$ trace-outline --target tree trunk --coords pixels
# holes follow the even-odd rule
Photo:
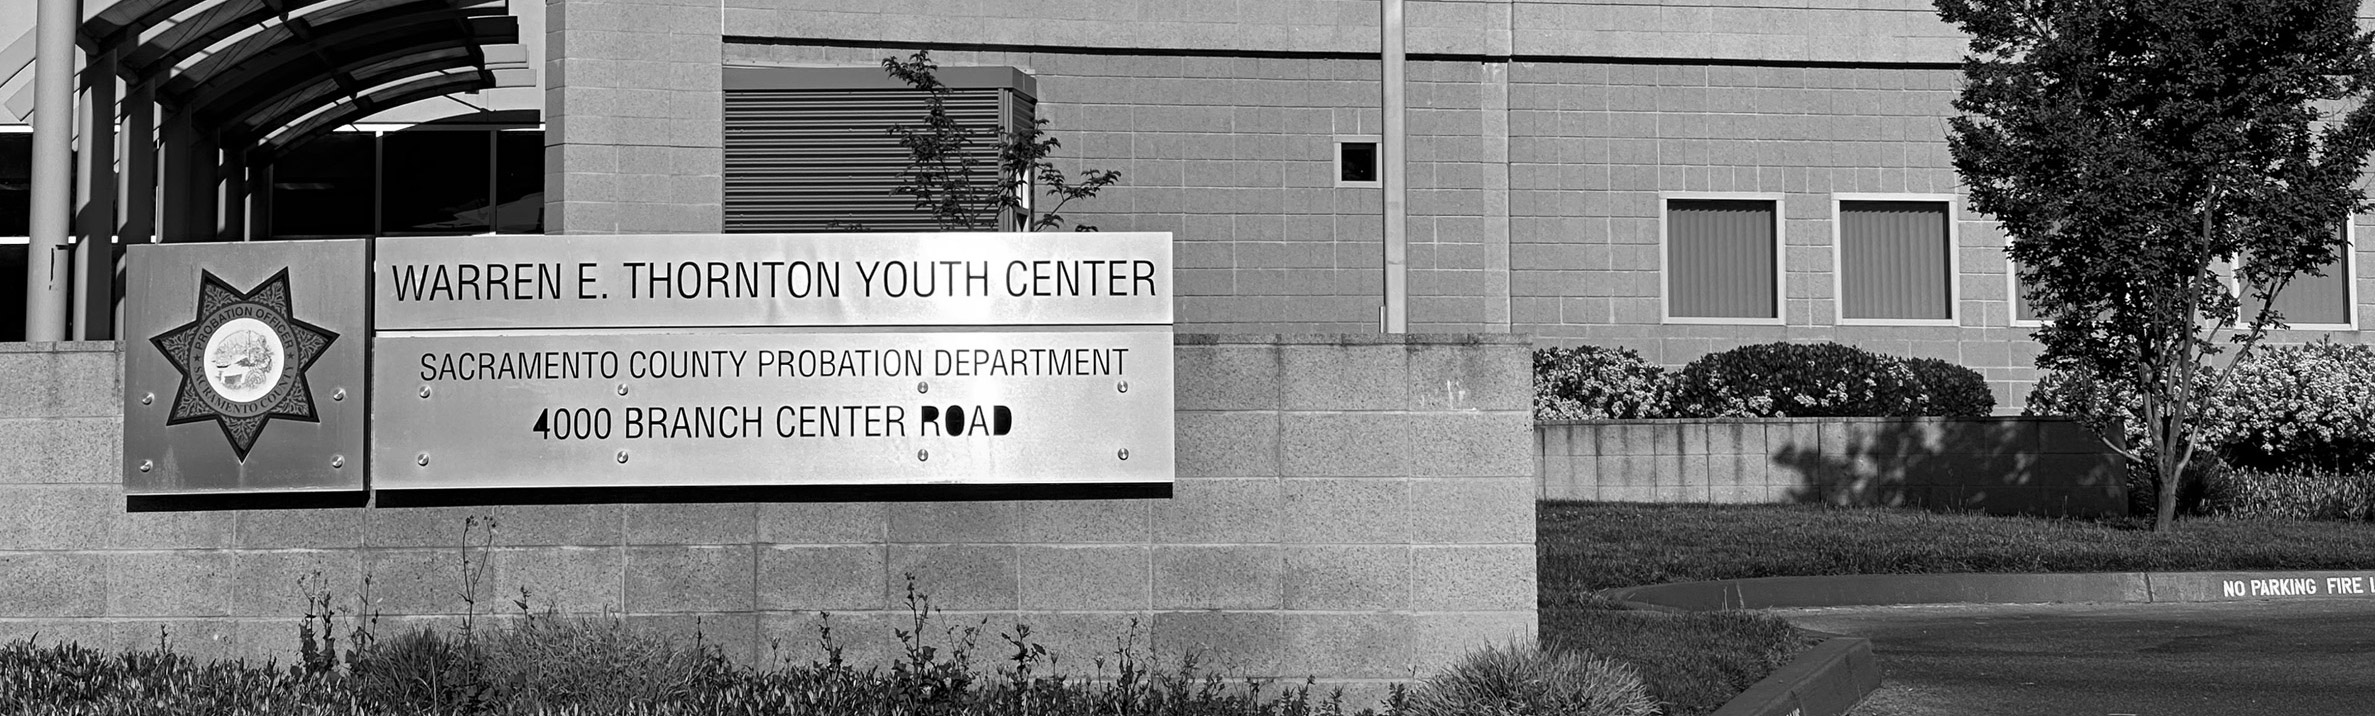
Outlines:
[[[2172,529],[2177,503],[2177,499],[2183,475],[2179,468],[2180,460],[2172,446],[2164,445],[2155,456],[2157,477],[2156,498],[2156,511],[2153,527],[2154,532],[2167,532]]]

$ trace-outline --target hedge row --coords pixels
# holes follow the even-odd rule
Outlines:
[[[1978,372],[1937,359],[1892,357],[1837,343],[1770,343],[1709,354],[1670,373],[1628,349],[1587,346],[1535,350],[1535,411],[1537,420],[1743,417],[1980,417],[1994,412],[1994,396]]]
[[[2375,519],[2375,349],[2361,344],[2320,343],[2260,347],[2222,376],[2208,371],[2200,377],[2204,400],[2194,426],[2202,449],[2188,473],[2189,492],[2179,498],[2189,511],[2255,517]],[[2098,416],[2117,421],[2129,445],[2145,445],[2133,398],[2083,374],[2058,372],[2045,375],[2029,397],[2029,415]],[[2131,469],[2130,489],[2140,502],[2151,499],[2152,473],[2145,465]]]

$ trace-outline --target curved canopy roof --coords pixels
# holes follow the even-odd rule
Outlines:
[[[534,83],[519,42],[518,21],[506,13],[506,0],[121,0],[92,14],[81,27],[85,44],[96,52],[118,52],[118,72],[131,84],[149,86],[165,108],[229,143],[254,143],[266,156],[378,110],[439,95]]]

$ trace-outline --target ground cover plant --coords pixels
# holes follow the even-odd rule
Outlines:
[[[1655,611],[1623,609],[1619,604],[1572,592],[1554,594],[1545,580],[1540,612],[1541,640],[1574,652],[1600,655],[1638,670],[1649,696],[1658,702],[1665,716],[1693,716],[1712,712],[1819,641],[1779,618],[1762,612],[1732,611],[1675,614]]]
[[[1886,508],[1842,508],[1814,505],[1665,505],[1547,502],[1540,504],[1538,538],[1540,578],[1546,606],[1581,592],[1660,583],[1751,577],[1862,574],[2354,569],[2375,567],[2375,524],[2197,517],[2182,532],[2151,532],[2142,518],[2098,519],[2010,517]]]

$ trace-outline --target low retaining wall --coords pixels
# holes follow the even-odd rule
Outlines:
[[[816,656],[818,610],[831,610],[835,636],[859,662],[897,654],[892,629],[906,625],[906,574],[944,611],[943,626],[986,624],[980,657],[994,659],[999,632],[1020,621],[1070,669],[1088,669],[1128,634],[1160,654],[1202,652],[1204,665],[1242,676],[1317,677],[1374,697],[1386,683],[1428,673],[1475,646],[1536,635],[1535,490],[1526,442],[1530,421],[1529,343],[1524,336],[1337,336],[1181,335],[1177,341],[1177,482],[1169,499],[559,505],[127,513],[120,486],[120,357],[116,343],[0,344],[0,507],[0,641],[28,637],[124,647],[153,646],[164,629],[177,649],[199,656],[293,656],[306,593],[325,589],[349,615],[361,594],[385,630],[456,621],[464,611],[463,557],[488,566],[474,593],[479,613],[504,612],[525,587],[533,604],[621,614],[630,626],[702,637],[745,661]],[[491,546],[463,548],[468,517],[494,519]]]
[[[2009,514],[2089,515],[2125,513],[2124,461],[2082,426],[2065,419],[2004,417],[1975,419],[1801,418],[1550,422],[1536,425],[1538,471],[1543,499],[1631,502],[1731,503],[1814,503],[1921,507]]]

